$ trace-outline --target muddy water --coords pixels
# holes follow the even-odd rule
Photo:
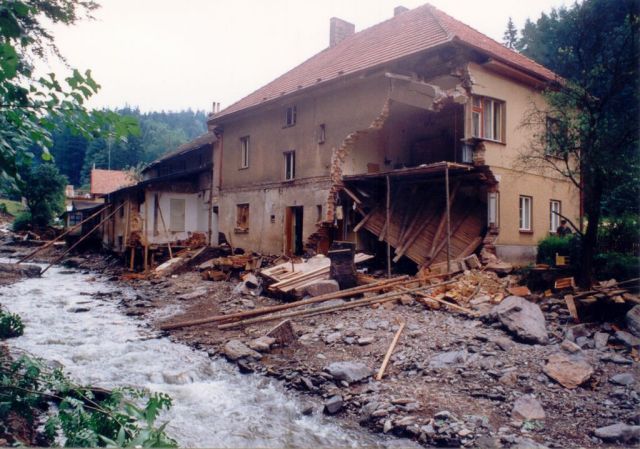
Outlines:
[[[274,382],[256,375],[242,375],[224,361],[211,359],[204,353],[163,338],[154,338],[152,331],[139,321],[126,316],[117,308],[115,299],[102,299],[95,293],[113,290],[112,285],[77,272],[67,274],[59,268],[52,268],[41,279],[29,279],[0,289],[0,303],[9,310],[21,315],[26,325],[25,336],[10,340],[10,344],[44,359],[61,363],[69,374],[79,382],[107,387],[122,386],[141,387],[170,394],[174,400],[173,409],[162,418],[169,420],[168,432],[184,447],[332,447],[385,446],[379,439],[359,429],[344,428],[335,421],[317,414],[310,417],[301,416],[301,402]]]

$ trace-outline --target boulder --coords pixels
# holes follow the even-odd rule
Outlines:
[[[229,340],[225,345],[223,349],[224,355],[230,360],[234,361],[245,358],[252,358],[258,360],[262,357],[261,354],[251,349],[242,342],[238,340]]]
[[[514,420],[519,422],[539,420],[544,420],[546,417],[545,412],[539,401],[530,395],[524,395],[517,399],[514,404],[511,415]]]
[[[626,322],[627,328],[631,333],[637,337],[640,337],[640,304],[635,306],[629,310],[625,316],[625,320]]]
[[[617,423],[615,424],[599,428],[594,431],[595,436],[605,441],[610,442],[618,441],[629,442],[640,438],[640,426],[633,426],[622,423]]]
[[[336,395],[331,397],[325,402],[324,407],[324,411],[328,414],[334,414],[338,412],[342,409],[343,405],[343,399],[341,395]]]
[[[621,373],[613,376],[609,379],[610,382],[619,385],[626,386],[630,385],[634,383],[634,376],[630,373]]]
[[[493,308],[491,315],[495,316],[509,331],[525,342],[546,344],[549,340],[546,328],[545,318],[539,306],[521,297],[515,296],[509,296]]]
[[[335,380],[342,380],[351,383],[360,381],[372,375],[373,371],[367,366],[362,363],[353,361],[345,361],[341,362],[335,362],[325,367],[325,371],[329,373]]]
[[[618,341],[632,348],[640,348],[640,338],[639,338],[628,332],[622,331],[616,331],[614,338]]]
[[[604,332],[598,332],[594,334],[594,341],[596,349],[602,349],[606,348],[609,340],[609,334],[608,334]]]
[[[249,342],[249,348],[259,352],[266,352],[270,351],[271,347],[276,341],[276,339],[268,336],[263,336]]]
[[[319,280],[312,283],[304,287],[306,295],[314,297],[326,294],[334,293],[340,290],[338,282],[334,280],[330,279],[328,280]]]
[[[549,356],[548,361],[543,370],[545,374],[559,383],[566,388],[572,389],[577,387],[587,381],[595,371],[584,358],[576,355],[570,355],[563,353],[556,353]]]
[[[23,277],[31,278],[40,276],[41,270],[39,266],[31,264],[24,264],[4,263],[0,263],[0,273],[6,273],[12,275]]]

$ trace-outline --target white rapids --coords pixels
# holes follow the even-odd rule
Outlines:
[[[210,359],[207,354],[164,338],[152,338],[142,322],[124,315],[117,305],[117,299],[94,296],[98,292],[115,291],[113,286],[93,276],[76,272],[64,274],[60,268],[54,267],[41,278],[28,279],[0,289],[0,303],[9,311],[20,314],[25,324],[25,335],[7,341],[11,347],[24,350],[45,360],[59,362],[70,376],[80,383],[103,387],[130,386],[168,393],[173,399],[173,408],[161,418],[169,421],[168,432],[183,447],[288,447],[292,448],[386,446],[394,443],[361,430],[348,428],[317,413],[313,416],[302,416],[301,402],[276,382],[257,375],[242,375],[224,361]],[[76,308],[89,309],[83,312],[72,311]]]

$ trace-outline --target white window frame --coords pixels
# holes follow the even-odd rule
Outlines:
[[[240,160],[240,169],[244,169],[249,168],[249,164],[250,142],[250,137],[248,135],[240,138],[240,147],[241,151]]]
[[[290,181],[295,179],[295,150],[293,150],[284,152],[284,176],[286,181]]]
[[[478,96],[472,96],[472,136],[478,138],[503,143],[505,142],[505,102],[491,98]]]
[[[498,228],[499,226],[499,192],[489,192],[487,195],[487,226]]]
[[[524,195],[519,195],[519,231],[530,232],[532,231],[532,213],[533,209],[532,207],[533,197]]]
[[[557,200],[550,200],[549,204],[550,226],[549,233],[555,233],[560,225],[560,221],[561,219],[560,215],[562,212],[561,205],[561,201]]]

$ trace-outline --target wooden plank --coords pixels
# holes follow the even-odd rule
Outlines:
[[[576,323],[580,323],[579,317],[578,314],[577,309],[573,295],[565,295],[564,298],[566,304],[570,314],[573,319]]]
[[[405,326],[404,320],[400,325],[398,330],[395,335],[386,353],[382,364],[376,376],[376,380],[380,381],[384,375],[387,366],[391,356],[396,346],[402,332]]]
[[[363,203],[362,202],[358,196],[353,192],[349,189],[347,187],[343,186],[342,189],[348,196],[350,196],[357,205],[361,205]]]
[[[441,234],[444,230],[445,225],[447,221],[447,207],[451,207],[455,200],[460,185],[459,181],[454,187],[453,191],[450,196],[448,204],[446,204],[440,219],[436,232],[432,241],[432,244],[428,256],[429,259],[433,259],[436,252],[436,242],[438,242]]]
[[[396,255],[393,260],[396,262],[402,257],[407,250],[430,224],[432,223],[435,216],[431,215],[420,224],[416,231],[411,233],[398,251],[396,251]]]
[[[374,208],[367,214],[366,214],[364,218],[355,226],[353,230],[354,232],[358,232],[371,218],[375,213],[377,209],[378,208]]]

